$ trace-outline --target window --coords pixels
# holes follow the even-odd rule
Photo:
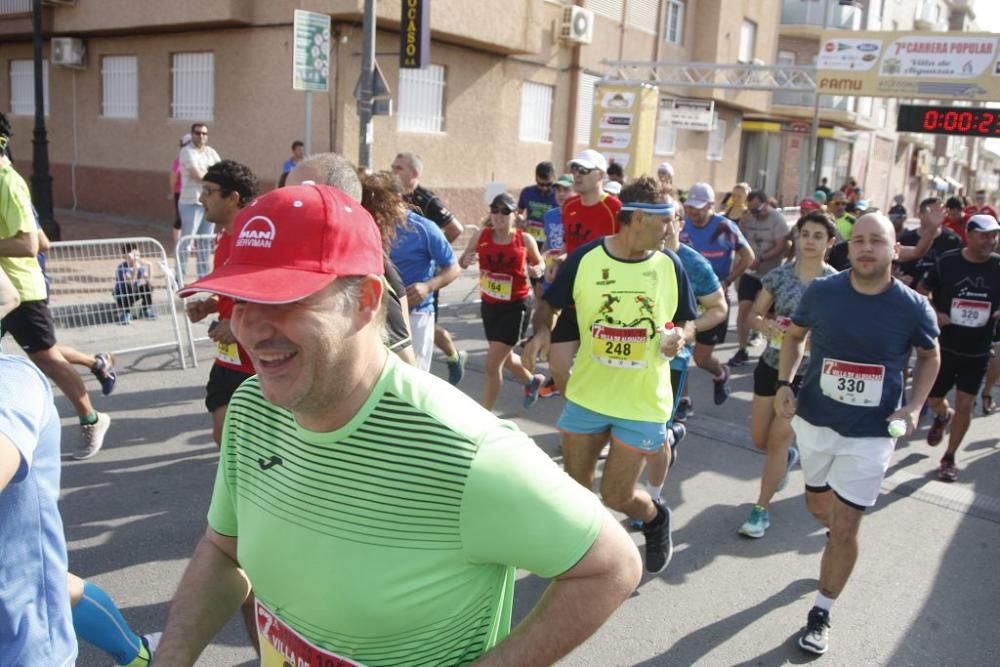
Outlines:
[[[110,118],[138,118],[137,61],[137,56],[106,56],[101,59],[102,93],[102,116]]]
[[[551,86],[524,81],[522,88],[520,121],[519,140],[524,141],[550,142],[551,138],[551,115],[553,94],[554,88]]]
[[[626,6],[626,24],[630,27],[654,34],[656,30],[658,9],[659,4],[658,0],[630,0]]]
[[[740,40],[738,62],[745,63],[751,63],[754,58],[757,25],[753,21],[743,20],[740,33]]]
[[[399,111],[398,118],[398,128],[401,131],[431,133],[443,133],[445,70],[441,65],[431,65],[424,69],[400,69],[398,100]]]
[[[776,65],[781,66],[794,66],[796,62],[796,56],[795,52],[782,50],[777,53]]]
[[[11,60],[9,73],[10,83],[10,115],[26,115],[31,116],[35,115],[34,92],[34,61],[29,59],[23,60]],[[42,67],[44,111],[45,116],[49,116],[49,93],[48,60],[42,60]]]
[[[621,22],[623,13],[623,0],[585,0],[584,7],[594,12],[595,14],[604,16],[616,22]]]
[[[214,54],[210,52],[178,53],[172,55],[172,90],[171,117],[177,119],[188,119],[202,121],[212,121],[214,116]]]
[[[685,2],[682,0],[667,0],[666,5],[664,36],[665,42],[679,46],[683,44],[683,34],[685,15]]]
[[[724,148],[727,126],[727,122],[721,119],[716,116],[714,128],[708,135],[708,142],[707,159],[711,161],[722,161],[724,158]]]
[[[580,144],[589,145],[591,141],[591,129],[594,101],[594,86],[600,77],[581,72],[577,100],[577,113],[576,142]]]

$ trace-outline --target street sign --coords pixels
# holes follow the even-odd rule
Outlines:
[[[331,20],[329,15],[301,10],[295,10],[293,26],[293,90],[326,92],[329,88]]]
[[[839,95],[993,101],[1000,101],[1000,63],[997,58],[1000,35],[994,33],[948,32],[902,32],[880,31],[860,32],[839,30],[823,32],[817,64],[817,93]]]
[[[372,99],[386,98],[391,96],[391,92],[380,66],[375,61],[372,79]],[[358,100],[362,100],[362,78],[365,74],[360,74],[353,92],[353,97]]]
[[[670,125],[677,129],[699,131],[711,131],[714,126],[714,101],[698,99],[673,99],[665,111]]]

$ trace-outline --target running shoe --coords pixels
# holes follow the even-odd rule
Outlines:
[[[82,442],[80,448],[72,457],[77,460],[86,460],[96,455],[102,448],[104,439],[110,424],[110,417],[106,414],[102,413],[98,413],[98,420],[93,424],[85,425],[81,425]]]
[[[645,538],[646,571],[650,573],[658,573],[663,571],[669,563],[672,557],[673,549],[671,529],[671,510],[661,501],[653,501],[657,511],[657,516],[651,524],[643,524],[643,531]]]
[[[820,655],[825,654],[828,649],[830,621],[828,611],[814,606],[808,614],[806,627],[798,639],[798,644],[803,650]]]
[[[688,397],[682,397],[678,403],[677,409],[675,410],[674,419],[674,423],[682,423],[686,421],[691,414],[693,414],[693,401]]]
[[[131,312],[127,311],[122,311],[119,316],[119,325],[125,326],[130,324],[132,319]]]
[[[139,654],[134,660],[126,665],[126,667],[144,667],[151,664],[152,660],[161,638],[162,634],[158,632],[145,635],[141,637],[141,644]]]
[[[95,362],[91,369],[91,371],[99,381],[101,385],[103,395],[107,396],[111,394],[115,387],[117,376],[113,366],[113,356],[109,353],[97,353],[95,356]]]
[[[741,348],[725,363],[730,367],[738,367],[749,361],[749,355],[745,348]]]
[[[759,538],[763,537],[770,524],[768,510],[756,504],[752,509],[748,519],[742,524],[738,531],[739,534],[751,538]]]
[[[752,347],[757,345],[763,341],[764,339],[763,335],[755,329],[750,331],[748,344]]]
[[[939,480],[943,481],[952,482],[957,481],[958,470],[953,459],[942,459],[937,474]]]
[[[628,519],[628,526],[633,530],[643,530],[644,522],[638,519]]]
[[[983,415],[988,416],[997,410],[996,405],[991,393],[983,393],[981,396],[981,407]]]
[[[141,317],[145,319],[150,319],[154,320],[158,318],[157,317],[154,311],[151,307],[144,307],[141,312]]]
[[[947,413],[943,418],[937,415],[934,416],[933,422],[927,434],[927,443],[931,446],[937,446],[942,441],[945,429],[950,422],[954,413],[950,408]]]
[[[531,408],[538,400],[541,387],[545,380],[545,375],[536,374],[524,387],[524,397],[523,404],[525,408]]]
[[[799,454],[796,447],[793,445],[789,447],[787,458],[785,473],[783,477],[776,488],[776,491],[782,491],[787,485],[790,472],[799,459]]]
[[[730,377],[729,369],[725,366],[723,366],[723,379],[713,379],[714,397],[714,401],[716,405],[721,405],[726,401],[731,393],[731,388],[729,383]]]
[[[544,398],[560,395],[561,393],[560,389],[556,385],[554,379],[550,377],[542,386],[539,391],[539,397]]]
[[[671,454],[668,470],[672,469],[676,462],[678,457],[678,453],[679,445],[686,435],[686,428],[683,424],[675,423],[668,426],[671,436],[669,443]]]
[[[467,355],[467,351],[459,351],[456,360],[452,361],[447,361],[448,371],[448,380],[451,385],[456,386],[460,383],[464,376]]]

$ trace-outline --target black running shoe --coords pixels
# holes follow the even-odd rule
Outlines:
[[[645,567],[647,572],[656,574],[663,571],[669,563],[672,557],[673,548],[671,530],[671,510],[661,501],[654,500],[653,502],[657,509],[657,516],[652,522],[643,525],[643,532],[646,541],[645,548],[646,563]]]
[[[808,614],[806,627],[798,639],[799,646],[804,650],[812,653],[821,655],[826,653],[828,648],[830,621],[829,612],[818,607],[814,606]]]
[[[727,361],[727,365],[731,367],[738,367],[749,361],[749,353],[743,348],[741,348]]]
[[[725,366],[723,366],[724,375],[722,379],[713,379],[714,401],[715,405],[720,405],[727,400],[731,392],[731,388],[729,384],[730,378],[730,374],[729,369]]]

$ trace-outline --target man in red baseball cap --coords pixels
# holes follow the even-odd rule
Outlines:
[[[226,417],[218,471],[205,533],[177,589],[157,656],[157,665],[191,665],[253,587],[262,664],[465,665],[489,651],[499,664],[550,665],[592,634],[633,590],[641,575],[641,564],[631,539],[591,493],[564,474],[528,437],[486,411],[455,387],[397,359],[382,343],[382,241],[373,219],[356,201],[331,186],[301,185],[274,190],[247,205],[234,221],[230,261],[180,293],[207,291],[233,298],[232,329],[258,371],[233,395]],[[516,567],[556,580],[519,632],[510,635],[510,597]]]

